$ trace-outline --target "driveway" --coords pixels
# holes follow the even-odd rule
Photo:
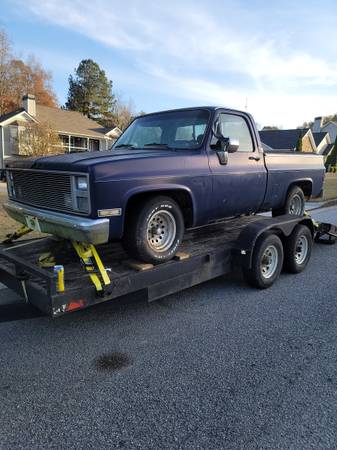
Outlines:
[[[320,449],[337,448],[337,301],[336,291],[337,269],[337,246],[315,245],[310,265],[304,273],[297,275],[284,274],[272,288],[262,291],[247,287],[238,274],[214,280],[151,304],[136,302],[126,304],[108,303],[55,320],[40,316],[26,307],[15,304],[17,297],[5,288],[0,291],[0,449],[64,448],[187,449]],[[331,207],[313,213],[320,220],[337,222],[337,207]]]

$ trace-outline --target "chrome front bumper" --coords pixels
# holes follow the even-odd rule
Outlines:
[[[109,219],[91,219],[69,215],[52,211],[42,210],[12,201],[8,201],[3,204],[5,210],[11,218],[28,226],[27,218],[37,218],[38,227],[41,232],[55,235],[67,239],[96,244],[100,244],[108,242],[109,236]]]

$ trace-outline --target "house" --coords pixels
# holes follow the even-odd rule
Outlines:
[[[324,125],[323,124],[323,117],[317,117],[314,119],[314,123],[312,128],[314,133],[327,133],[329,136],[329,141],[330,139],[329,145],[325,147],[321,153],[322,154],[326,157],[328,157],[330,153],[337,138],[337,123],[332,121],[330,121]]]
[[[273,130],[262,130],[259,132],[261,141],[263,147],[266,152],[275,152],[294,151],[298,148],[298,144],[301,138],[302,144],[302,152],[316,152],[317,148],[316,146],[315,139],[312,132],[308,127],[304,129]]]
[[[0,168],[4,168],[6,160],[11,159],[16,159],[20,157],[20,133],[24,129],[27,122],[47,123],[51,128],[57,132],[60,138],[64,152],[85,151],[98,151],[110,149],[113,143],[120,135],[121,131],[118,127],[114,127],[107,129],[78,112],[49,107],[37,104],[33,95],[28,94],[23,97],[23,107],[4,115],[0,116]]]

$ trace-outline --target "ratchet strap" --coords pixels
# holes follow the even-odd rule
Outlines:
[[[25,225],[24,225],[19,228],[19,229],[12,233],[6,235],[6,239],[1,242],[3,244],[9,244],[23,236],[33,231],[33,230],[29,228]]]
[[[72,241],[72,244],[75,250],[79,257],[81,264],[85,271],[89,276],[97,291],[103,293],[104,291],[104,286],[109,285],[111,282],[107,272],[109,270],[105,268],[99,255],[94,245],[90,244],[82,243],[76,241]]]

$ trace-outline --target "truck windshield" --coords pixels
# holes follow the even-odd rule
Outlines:
[[[139,117],[133,122],[121,136],[112,148],[128,148],[132,149],[149,148],[161,148],[165,149],[169,148],[178,149],[192,149],[200,147],[203,142],[210,117],[210,111],[199,109],[193,110],[185,110],[168,112]]]

